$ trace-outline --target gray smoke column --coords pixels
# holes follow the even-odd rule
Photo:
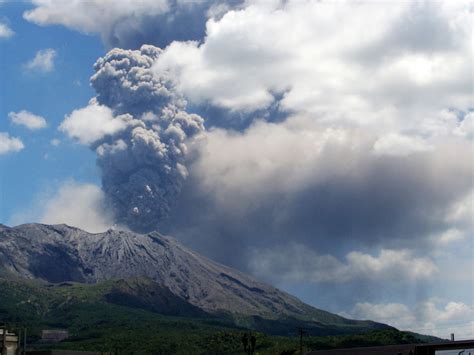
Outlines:
[[[106,135],[91,145],[98,155],[98,165],[102,172],[102,183],[107,202],[114,212],[117,223],[126,225],[134,231],[145,232],[156,229],[160,221],[166,218],[179,194],[183,182],[187,176],[185,161],[187,153],[187,142],[204,130],[203,120],[199,115],[186,113],[186,102],[176,90],[171,79],[164,76],[157,77],[151,73],[151,66],[161,53],[161,49],[153,46],[145,45],[138,50],[113,49],[94,64],[95,73],[90,80],[97,93],[94,105],[106,106],[112,110],[114,119],[125,123],[126,128],[112,134]]]

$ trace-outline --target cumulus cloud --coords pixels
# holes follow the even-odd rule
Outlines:
[[[18,138],[14,137],[10,137],[9,133],[4,132],[0,132],[0,155],[3,155],[12,152],[17,152],[23,149],[24,145],[22,141]]]
[[[431,299],[419,303],[412,307],[397,303],[371,304],[373,303],[357,303],[349,313],[343,313],[343,315],[359,319],[368,319],[390,324],[400,329],[413,331],[424,334],[430,334],[447,339],[455,329],[456,339],[472,339],[474,332],[474,308],[472,304],[468,304],[452,301],[443,303],[435,299]]]
[[[34,114],[25,110],[17,112],[10,112],[8,115],[12,123],[23,126],[31,130],[36,130],[44,128],[47,126],[46,120],[42,117]]]
[[[40,221],[41,223],[55,224],[64,223],[69,225],[78,227],[90,232],[102,232],[110,228],[113,224],[111,216],[107,214],[104,202],[104,195],[99,186],[91,184],[80,184],[73,182],[67,182],[58,189],[57,194],[45,203]]]
[[[57,52],[53,49],[45,49],[37,51],[37,52],[34,58],[29,61],[25,64],[25,68],[30,71],[36,71],[46,73],[50,72],[54,70],[54,60],[57,54]]]
[[[0,38],[9,38],[14,35],[14,31],[8,26],[8,24],[0,22]]]
[[[152,16],[161,14],[167,12],[169,8],[168,1],[164,0],[118,1],[109,0],[77,1],[56,1],[34,0],[33,4],[37,7],[24,13],[24,19],[40,25],[47,25],[58,24],[87,33],[100,33],[105,41],[114,34],[115,28],[119,26],[120,21],[128,21],[130,25],[143,16]],[[133,26],[126,26],[129,28]]]
[[[178,79],[178,86],[192,102],[205,105],[209,103],[232,110],[249,111],[267,108],[278,99],[280,109],[314,114],[315,119],[336,124],[359,125],[377,130],[402,131],[420,135],[435,134],[434,128],[453,130],[443,115],[444,110],[454,107],[463,112],[470,110],[470,56],[471,44],[469,3],[463,2],[389,2],[287,1],[283,2],[251,2],[244,9],[229,11],[219,19],[210,19],[207,23],[205,40],[201,41],[172,43],[160,57],[155,66],[157,73],[171,70]]]
[[[61,124],[59,129],[64,132],[70,137],[76,139],[83,144],[90,144],[108,135],[112,135],[127,128],[129,120],[130,122],[132,118],[126,115],[115,118],[110,108],[100,105],[93,101],[87,106],[83,108],[75,110],[69,115],[65,119]]]
[[[167,1],[153,1],[149,0],[137,1],[122,1],[118,2],[110,0],[92,1],[85,2],[77,1],[66,2],[62,1],[54,1],[34,0],[33,4],[37,7],[24,13],[25,19],[44,25],[49,24],[61,24],[71,28],[86,32],[100,32],[103,27],[113,25],[114,22],[128,14],[137,16],[147,14],[158,14],[166,11],[168,7]]]
[[[87,144],[96,151],[98,158],[97,162],[102,172],[102,184],[105,194],[106,202],[113,212],[116,220],[134,230],[142,232],[155,229],[168,214],[173,205],[188,174],[185,164],[185,159],[188,152],[187,142],[203,130],[203,120],[200,116],[185,112],[186,102],[175,89],[172,81],[166,75],[157,78],[151,74],[151,67],[161,52],[159,48],[147,45],[143,45],[140,50],[128,50],[114,49],[98,60],[94,67],[96,72],[90,80],[98,95],[87,107],[75,111],[64,120],[59,128],[83,144]]]
[[[283,246],[254,251],[251,257],[251,271],[266,280],[273,279],[278,275],[278,281],[289,282],[336,283],[365,280],[392,282],[403,282],[429,279],[436,274],[437,268],[433,261],[428,258],[415,256],[409,250],[389,250],[383,249],[375,256],[356,251],[348,253],[342,261],[331,255],[320,255],[305,246],[297,244]]]
[[[39,25],[53,25],[57,24],[89,34],[99,34],[105,44],[111,47],[118,46],[128,48],[138,48],[143,44],[156,44],[163,47],[174,40],[191,40],[201,38],[204,34],[205,21],[210,15],[218,16],[224,9],[228,9],[231,4],[241,1],[190,1],[168,0],[123,0],[119,1],[109,0],[75,1],[49,0],[33,0],[34,8],[24,13],[24,19]]]
[[[51,224],[66,224],[80,228],[90,232],[102,232],[114,225],[113,220],[105,205],[103,192],[98,185],[79,183],[72,180],[62,183],[53,193],[45,193],[38,198],[31,210],[22,211],[13,216],[11,222],[14,226],[21,223],[30,223],[34,221]]]

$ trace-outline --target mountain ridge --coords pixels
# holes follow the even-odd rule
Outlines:
[[[338,328],[349,331],[353,328],[361,330],[382,329],[391,327],[376,322],[350,320],[305,304],[295,297],[228,267],[215,262],[183,246],[176,239],[157,233],[139,234],[118,230],[109,230],[103,233],[90,233],[65,225],[25,224],[14,227],[0,226],[0,277],[39,281],[52,284],[71,282],[82,284],[99,284],[111,280],[119,282],[113,292],[105,296],[109,302],[141,307],[159,313],[166,312],[166,305],[174,305],[173,312],[178,314],[181,308],[186,314],[196,316],[206,314],[217,316],[225,315],[245,324],[259,324],[260,328],[278,327],[282,319],[289,323],[307,322],[334,330]]]

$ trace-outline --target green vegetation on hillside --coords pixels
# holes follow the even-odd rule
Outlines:
[[[248,330],[226,318],[165,316],[151,311],[145,308],[131,307],[108,302],[104,296],[117,289],[117,282],[113,281],[92,285],[63,283],[58,285],[47,285],[34,282],[0,280],[0,320],[12,327],[28,327],[30,346],[45,348],[50,347],[75,350],[94,350],[106,352],[123,352],[177,354],[212,354],[243,353],[241,338]],[[395,330],[381,330],[362,334],[330,336],[309,336],[304,338],[304,346],[306,350],[356,346],[365,346],[421,342],[415,335]],[[295,326],[294,336],[273,336],[260,332],[252,331],[257,339],[257,354],[278,354],[285,351],[289,353],[300,348]],[[65,341],[51,345],[38,343],[40,330],[54,328],[67,328],[71,337]]]

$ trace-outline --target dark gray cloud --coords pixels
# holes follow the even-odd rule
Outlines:
[[[117,114],[129,113],[136,116],[147,112],[160,111],[163,107],[172,105],[181,108],[185,105],[185,101],[175,90],[171,79],[164,76],[157,77],[153,75],[150,69],[154,62],[162,52],[160,48],[149,45],[143,45],[139,51],[125,50],[116,48],[110,51],[103,57],[98,59],[94,65],[95,74],[91,78],[91,83],[97,94],[98,103],[113,109]]]
[[[241,0],[219,1],[184,1],[174,0],[168,2],[168,12],[154,16],[128,17],[123,21],[119,21],[113,24],[109,31],[102,36],[105,43],[110,47],[133,48],[138,48],[143,44],[152,44],[163,48],[174,41],[187,41],[191,40],[198,41],[203,39],[205,35],[205,28],[206,22],[211,15],[219,15],[220,11],[237,6],[242,2]]]
[[[301,244],[320,253],[343,256],[348,252],[362,248],[418,248],[429,247],[431,236],[456,226],[448,217],[453,205],[471,192],[473,177],[467,142],[457,141],[440,145],[436,149],[404,155],[376,155],[374,148],[377,137],[354,130],[335,130],[316,126],[306,119],[303,124],[290,119],[280,124],[261,123],[242,133],[231,133],[218,130],[208,132],[206,142],[198,148],[201,155],[190,169],[191,175],[180,198],[179,204],[170,221],[169,231],[190,243],[195,248],[219,260],[241,268],[248,268],[248,256],[252,251],[290,242]]]
[[[97,162],[102,174],[102,184],[105,195],[106,203],[112,210],[117,223],[122,224],[136,231],[145,232],[158,228],[160,221],[166,218],[178,197],[181,186],[188,174],[185,165],[186,156],[188,151],[187,141],[203,130],[203,120],[200,116],[186,112],[186,102],[175,90],[170,78],[153,76],[150,71],[151,66],[161,52],[159,48],[147,45],[137,50],[128,50],[114,49],[98,60],[94,67],[96,72],[91,79],[91,83],[97,93],[97,97],[87,107],[72,113],[60,127],[68,134],[91,146],[98,154]],[[97,124],[101,126],[91,130]]]

